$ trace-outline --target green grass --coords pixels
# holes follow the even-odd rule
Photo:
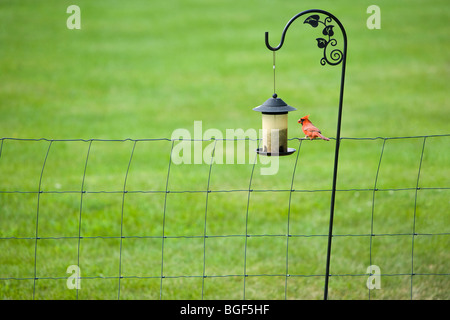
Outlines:
[[[192,134],[194,121],[201,120],[204,129],[260,129],[261,116],[251,110],[272,95],[272,53],[264,47],[264,31],[269,31],[272,46],[277,44],[286,21],[299,12],[313,7],[330,11],[346,26],[349,43],[342,130],[342,137],[386,137],[448,134],[449,107],[447,96],[449,75],[448,6],[447,1],[379,1],[382,22],[380,31],[366,28],[367,8],[373,2],[329,1],[216,1],[192,0],[107,2],[77,1],[81,9],[82,30],[66,29],[66,8],[74,2],[48,0],[37,5],[32,1],[1,1],[0,6],[0,42],[3,48],[0,63],[0,137],[63,139],[121,139],[170,138],[174,129],[187,128]],[[32,299],[64,299],[77,299],[77,291],[66,289],[67,267],[80,262],[82,281],[78,299],[117,299],[120,278],[120,299],[160,299],[161,258],[164,254],[163,299],[217,299],[243,299],[256,299],[321,299],[323,294],[334,142],[303,141],[293,182],[292,175],[297,153],[281,159],[278,175],[261,175],[259,161],[253,173],[250,198],[248,191],[253,164],[213,164],[208,185],[212,193],[206,194],[210,169],[209,164],[171,165],[167,198],[165,192],[172,141],[92,141],[52,141],[31,141],[3,140],[0,157],[0,192],[0,215],[0,298],[5,299]],[[370,291],[370,299],[449,299],[448,262],[449,189],[450,169],[449,136],[426,138],[418,190],[415,190],[424,139],[386,139],[380,164],[380,155],[384,140],[343,140],[341,145],[338,190],[336,204],[329,299],[369,299],[366,270],[371,263],[381,267],[381,289]],[[319,65],[321,54],[315,43],[321,32],[297,21],[289,30],[284,48],[277,53],[277,92],[284,101],[298,108],[289,118],[289,138],[303,137],[295,120],[308,113],[326,136],[335,136],[340,68]],[[89,157],[82,198],[80,193],[89,145]],[[40,177],[47,150],[49,151],[38,196]],[[126,172],[134,145],[134,151],[123,194]],[[291,140],[288,145],[299,150],[299,141]],[[35,229],[39,196],[39,224]],[[162,252],[163,218],[165,240]],[[34,281],[35,265],[38,279]]]

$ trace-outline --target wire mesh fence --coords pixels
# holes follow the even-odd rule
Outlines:
[[[242,162],[225,163],[224,158],[231,153],[236,160],[236,144],[243,143],[252,148],[252,139],[223,139],[189,140],[203,151],[201,163],[174,163],[173,155],[183,141],[167,139],[70,139],[61,140],[2,138],[0,146],[0,261],[0,293],[3,299],[134,299],[310,299],[321,298],[324,281],[334,143],[293,138],[288,143],[297,145],[297,152],[293,156],[280,158],[277,174],[265,175],[259,170],[268,164],[258,160],[256,153],[248,152]],[[341,146],[330,275],[330,299],[413,299],[449,297],[449,220],[450,134],[411,137],[341,138]]]

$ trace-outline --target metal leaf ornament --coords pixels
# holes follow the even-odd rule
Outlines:
[[[311,15],[313,16],[309,16],[304,22],[304,23],[308,23],[309,24],[313,27],[314,27],[314,28],[318,26],[319,20],[320,19],[319,15]]]
[[[337,46],[337,40],[333,38],[334,34],[334,25],[327,24],[333,21],[330,16],[321,21],[319,15],[312,15],[305,19],[304,23],[309,24],[314,28],[318,27],[321,23],[324,27],[321,33],[325,36],[328,36],[328,40],[324,38],[317,38],[317,44],[318,48],[323,49],[323,56],[320,61],[321,65],[327,65],[325,64],[333,65],[337,65],[341,62],[343,58],[343,54],[341,50],[335,49],[330,52],[327,49],[329,45],[333,46]]]
[[[331,25],[328,25],[330,26],[326,26],[323,30],[322,33],[324,34],[322,35],[327,35],[331,37],[332,36],[334,35],[333,27],[335,26]]]
[[[328,43],[325,39],[321,38],[317,38],[316,41],[317,39],[318,44],[317,44],[319,48],[326,48],[326,47]]]

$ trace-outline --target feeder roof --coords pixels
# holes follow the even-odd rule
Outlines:
[[[272,97],[267,100],[261,105],[252,109],[255,111],[266,113],[288,113],[286,112],[297,110],[297,109],[293,107],[288,105],[280,98],[279,99],[275,93]]]

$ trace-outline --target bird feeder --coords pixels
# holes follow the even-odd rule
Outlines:
[[[297,109],[286,104],[282,99],[278,98],[275,93],[273,97],[268,99],[260,106],[253,108],[254,111],[262,112],[262,146],[256,150],[259,155],[274,156],[282,156],[289,155],[295,152],[296,150],[287,146],[288,128],[288,112],[296,110]]]

